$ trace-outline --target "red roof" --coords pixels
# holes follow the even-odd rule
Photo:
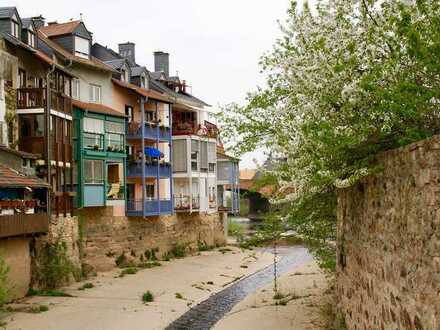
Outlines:
[[[39,30],[49,37],[63,35],[72,33],[80,24],[82,22],[78,20],[77,21],[73,21],[64,23],[60,23],[48,24],[50,25],[40,27]]]
[[[120,117],[126,117],[126,115],[112,108],[102,104],[90,103],[83,102],[76,100],[72,99],[72,105],[83,110],[108,115]]]
[[[32,187],[36,188],[41,187],[49,187],[49,185],[41,179],[34,177],[27,176],[18,172],[18,171],[12,169],[1,164],[0,165],[0,187],[7,188],[17,188]]]
[[[166,102],[171,102],[171,101],[165,94],[148,89],[143,88],[130,83],[123,82],[119,80],[113,78],[112,81],[117,85],[121,87],[129,89],[138,94],[155,100]]]

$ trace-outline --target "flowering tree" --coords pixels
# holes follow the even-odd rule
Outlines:
[[[224,138],[233,144],[233,149],[239,154],[264,146],[284,156],[288,161],[273,171],[281,187],[291,192],[285,199],[289,204],[286,215],[293,227],[308,238],[322,243],[334,239],[336,199],[335,188],[350,186],[362,177],[380,170],[374,162],[377,153],[440,133],[440,2],[436,0],[401,1],[391,0],[320,0],[314,10],[310,10],[307,4],[299,11],[295,0],[291,3],[287,20],[281,26],[283,37],[276,42],[272,51],[262,57],[261,66],[267,77],[267,86],[248,95],[246,105],[231,104],[225,107],[220,119],[223,126]]]

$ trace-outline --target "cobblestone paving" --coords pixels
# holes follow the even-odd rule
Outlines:
[[[200,330],[210,329],[238,303],[248,295],[269,284],[273,281],[273,264],[235,283],[223,290],[213,295],[206,300],[193,307],[179,318],[170,324],[166,329],[169,330],[181,329]],[[312,256],[308,252],[306,248],[300,247],[281,247],[278,252],[283,256],[277,266],[278,274],[282,274],[294,268],[302,265],[312,260]]]

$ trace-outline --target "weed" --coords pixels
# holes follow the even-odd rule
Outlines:
[[[145,292],[142,296],[142,301],[145,303],[149,302],[153,302],[154,301],[154,297],[151,291],[149,291],[149,290]]]
[[[77,289],[80,290],[90,289],[94,287],[94,284],[89,282],[87,283],[86,283]]]
[[[146,251],[145,249],[144,255],[147,260],[150,260],[151,256],[151,251],[147,249]]]
[[[168,252],[166,253],[162,256],[162,259],[165,261],[170,261],[173,257],[173,255],[169,252]]]
[[[186,252],[187,246],[184,244],[176,244],[172,249],[171,251],[170,251],[172,255],[176,258],[183,258],[186,256]]]
[[[41,312],[45,312],[49,310],[49,307],[46,305],[40,305],[39,307],[39,311]]]
[[[207,284],[210,285],[214,285],[214,282],[212,281],[208,281]]]
[[[4,304],[8,299],[10,291],[9,289],[8,282],[8,274],[10,269],[9,267],[2,256],[0,256],[0,305]]]
[[[50,243],[46,243],[38,257],[36,268],[37,268],[36,274],[37,280],[42,287],[46,289],[54,289],[68,282],[72,275],[79,280],[81,274],[80,270],[76,268],[68,256],[67,247],[67,243],[59,239],[59,240]]]
[[[287,296],[283,294],[280,292],[276,292],[274,296],[273,297],[274,300],[280,300],[286,297]]]
[[[39,296],[58,297],[73,297],[73,295],[69,294],[59,290],[38,290],[31,288],[28,291],[27,296]]]
[[[247,268],[249,267],[246,265],[241,265],[240,268],[248,269]]]
[[[122,265],[126,263],[127,259],[124,253],[122,253],[122,254],[118,256],[115,260],[115,262],[118,267],[122,267]]]
[[[121,271],[120,277],[122,277],[126,275],[132,275],[137,273],[138,271],[138,269],[134,267],[128,267],[130,268],[126,268]]]
[[[198,251],[209,251],[214,249],[214,247],[207,244],[206,242],[202,241],[198,241]]]
[[[162,264],[159,262],[155,261],[152,261],[148,262],[143,262],[138,264],[137,267],[139,268],[148,269],[161,266]]]
[[[221,249],[217,250],[223,254],[227,253],[228,252],[232,252],[233,250],[229,248],[219,248]]]
[[[180,293],[175,293],[175,297],[178,299],[184,299],[182,294]]]

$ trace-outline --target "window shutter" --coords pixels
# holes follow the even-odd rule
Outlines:
[[[177,141],[173,141],[173,171],[176,172],[186,172],[187,170],[187,159],[186,157],[187,155],[186,140],[175,140]]]

